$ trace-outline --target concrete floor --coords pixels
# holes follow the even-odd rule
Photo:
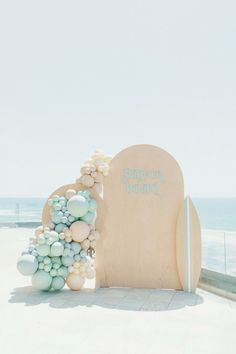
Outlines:
[[[199,289],[196,294],[191,294],[169,290],[129,289],[114,288],[93,290],[90,283],[86,284],[88,288],[80,292],[73,292],[66,289],[57,293],[40,293],[30,288],[30,279],[17,273],[15,265],[17,256],[26,245],[32,230],[17,229],[5,230],[1,229],[0,234],[1,243],[0,252],[0,275],[2,282],[0,290],[0,352],[4,354],[66,354],[122,354],[155,353],[165,354],[169,353],[178,354],[236,354],[236,303]]]

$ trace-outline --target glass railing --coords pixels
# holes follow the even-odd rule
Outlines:
[[[202,268],[229,275],[236,276],[236,232],[213,230],[202,230]]]

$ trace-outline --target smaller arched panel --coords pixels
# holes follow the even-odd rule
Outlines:
[[[77,191],[85,190],[89,190],[91,194],[92,197],[96,200],[98,204],[98,208],[101,208],[102,206],[102,200],[98,194],[95,190],[84,186],[82,184],[76,183],[78,184],[70,184],[64,185],[55,190],[48,198],[44,206],[42,214],[42,223],[43,225],[47,225],[50,221],[51,220],[50,211],[50,207],[48,204],[48,199],[49,199],[54,195],[64,196],[67,190],[69,189],[73,189]]]
[[[177,222],[176,231],[176,257],[179,276],[180,281],[182,285],[183,290],[190,292],[194,292],[198,284],[200,275],[201,267],[201,231],[200,222],[196,210],[192,201],[188,196],[184,201],[184,202],[180,209]]]

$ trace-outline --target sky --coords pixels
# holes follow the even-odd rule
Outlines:
[[[185,182],[185,191],[194,197],[236,197],[236,23],[235,19],[236,1],[201,0],[197,1],[155,0],[133,1],[129,0],[51,1],[0,0],[0,190],[0,197],[45,197],[62,184],[73,183],[78,176],[81,164],[88,159],[97,147],[109,154],[114,155],[127,146],[143,143],[160,146],[174,156],[181,166]]]

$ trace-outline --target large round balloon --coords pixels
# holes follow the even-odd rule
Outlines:
[[[51,275],[47,272],[43,270],[38,270],[37,272],[33,274],[32,279],[32,286],[39,290],[44,290],[42,291],[48,290],[50,289],[52,281],[52,279]]]
[[[52,281],[51,287],[55,290],[59,290],[62,289],[65,283],[64,278],[61,276],[55,276]]]
[[[64,248],[63,244],[57,241],[58,242],[54,242],[51,247],[50,251],[50,255],[53,257],[57,256],[61,256],[63,254]]]
[[[90,232],[90,229],[87,223],[83,221],[76,221],[78,222],[74,222],[70,227],[70,228],[72,235],[72,239],[77,242],[81,242],[85,239],[86,239]]]
[[[17,262],[17,268],[20,273],[27,276],[29,275],[33,275],[36,271],[38,267],[38,263],[37,258],[32,255],[27,254],[20,257],[19,258]]]
[[[85,281],[83,277],[82,278],[79,274],[71,273],[70,273],[66,279],[66,283],[71,290],[80,290],[83,286]]]
[[[89,208],[89,204],[86,198],[80,195],[76,195],[74,196],[68,200],[67,207],[68,210],[71,215],[75,217],[81,217],[85,215],[88,212]]]
[[[37,251],[40,256],[45,256],[49,255],[50,251],[50,246],[47,244],[38,244],[36,247]]]

